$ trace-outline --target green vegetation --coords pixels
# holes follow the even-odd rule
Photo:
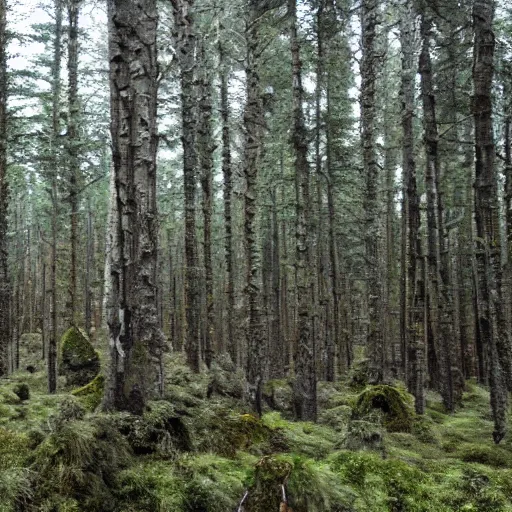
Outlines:
[[[70,327],[63,335],[60,343],[61,349],[61,372],[66,377],[66,381],[69,386],[84,386],[94,379],[100,370],[100,363],[99,356],[90,342],[80,330],[74,327]]]
[[[469,382],[461,408],[453,415],[444,412],[439,395],[429,392],[425,417],[413,415],[411,398],[401,388],[392,386],[359,386],[321,383],[318,388],[321,407],[318,423],[295,422],[288,418],[286,392],[288,381],[274,381],[266,387],[267,396],[283,397],[272,411],[269,402],[261,419],[256,418],[236,395],[243,386],[241,376],[218,364],[211,372],[197,375],[189,371],[179,355],[167,357],[168,370],[166,400],[151,402],[142,417],[124,413],[106,414],[94,412],[102,396],[103,379],[100,375],[87,385],[71,392],[48,396],[44,394],[44,378],[38,373],[18,372],[2,382],[0,389],[0,511],[110,512],[222,512],[236,510],[246,492],[245,512],[278,512],[284,486],[287,499],[294,512],[447,512],[451,511],[512,512],[512,443],[507,439],[499,446],[493,445],[487,390]],[[24,400],[14,391],[31,390]]]

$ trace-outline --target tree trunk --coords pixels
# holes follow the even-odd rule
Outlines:
[[[233,253],[232,199],[232,172],[230,115],[228,92],[229,77],[228,72],[229,68],[226,62],[226,58],[223,45],[219,42],[220,80],[220,111],[222,123],[222,170],[224,183],[223,194],[224,208],[225,250],[226,272],[227,276],[226,287],[227,302],[226,307],[227,319],[227,350],[233,362],[238,365],[240,361],[239,352],[239,345],[235,339],[234,332],[235,289],[234,284]]]
[[[201,50],[200,69],[201,77],[199,83],[200,90],[199,95],[199,113],[197,139],[202,197],[202,204],[204,227],[204,255],[205,277],[206,311],[207,315],[204,342],[205,363],[209,369],[214,356],[215,334],[214,329],[215,325],[213,287],[212,246],[213,183],[213,154],[215,149],[212,131],[212,103],[210,82],[207,72],[208,62],[205,56],[205,50],[203,46]]]
[[[262,133],[264,122],[261,100],[260,83],[258,68],[258,61],[261,49],[259,30],[259,19],[261,14],[258,9],[256,0],[249,0],[248,25],[246,32],[247,47],[246,64],[246,85],[247,95],[244,116],[245,139],[244,144],[244,174],[246,182],[246,190],[244,196],[244,241],[245,245],[247,270],[245,285],[245,291],[247,299],[248,319],[247,340],[248,344],[247,375],[249,398],[256,412],[261,415],[261,399],[263,375],[263,370],[264,318],[262,308],[261,285],[262,278],[261,271],[261,259],[259,248],[256,225],[257,203],[257,179],[262,148]]]
[[[510,381],[510,358],[508,344],[501,320],[503,317],[501,289],[500,228],[498,210],[497,176],[494,162],[495,156],[495,148],[492,121],[492,85],[494,66],[495,37],[493,30],[494,6],[493,0],[475,0],[473,11],[474,34],[473,73],[474,95],[472,102],[475,130],[475,211],[478,241],[477,260],[477,269],[479,293],[479,326],[483,345],[488,354],[490,369],[489,376],[494,427],[493,435],[495,443],[499,443],[506,434],[507,385]]]
[[[77,254],[78,232],[78,210],[79,206],[78,187],[78,179],[80,170],[78,156],[78,146],[79,142],[78,125],[79,108],[78,101],[78,22],[81,0],[69,0],[68,7],[68,107],[67,144],[69,164],[69,174],[70,222],[71,229],[70,238],[70,278],[69,289],[71,310],[70,315],[72,325],[77,327]]]
[[[7,224],[7,216],[9,200],[8,196],[9,192],[7,177],[7,90],[8,86],[7,79],[7,37],[6,24],[7,6],[5,0],[0,0],[0,377],[8,374],[8,343],[11,338],[10,317],[11,292],[9,271],[8,267]]]
[[[454,372],[455,340],[453,328],[453,302],[450,291],[449,272],[449,260],[446,247],[443,217],[443,204],[440,189],[440,171],[438,151],[438,136],[434,90],[430,52],[430,43],[431,21],[423,11],[421,25],[422,48],[420,53],[419,68],[421,79],[421,92],[423,107],[424,140],[426,156],[426,169],[425,173],[427,200],[428,265],[429,315],[430,321],[429,330],[432,340],[428,346],[430,352],[434,350],[435,359],[439,367],[439,377],[436,372],[431,373],[431,384],[436,385],[438,381],[444,404],[449,411],[453,411],[462,394],[462,389],[456,384]]]
[[[367,345],[371,378],[372,383],[377,383],[383,380],[385,368],[381,311],[382,297],[382,287],[379,260],[379,242],[381,235],[380,231],[378,187],[379,183],[379,167],[377,159],[376,142],[376,111],[375,107],[377,68],[378,57],[376,51],[376,44],[378,9],[378,2],[374,0],[362,0],[362,12],[361,16],[362,30],[361,92],[360,100],[361,106],[361,120],[364,176],[366,181],[365,186],[364,208],[365,214],[365,248],[367,271],[367,286],[369,325]]]
[[[198,161],[196,146],[196,109],[197,97],[195,83],[195,66],[196,38],[194,32],[194,21],[191,12],[193,5],[193,0],[172,0],[174,11],[175,26],[180,70],[182,127],[183,163],[185,206],[185,287],[186,327],[186,350],[188,365],[197,373],[200,369],[200,314],[201,308],[200,273],[196,234],[196,169]]]
[[[400,37],[402,52],[402,75],[401,79],[402,101],[402,129],[403,135],[402,144],[403,192],[402,215],[402,269],[401,288],[403,296],[402,301],[401,335],[402,343],[402,365],[406,382],[409,390],[415,397],[415,409],[421,415],[424,411],[425,398],[424,393],[425,315],[424,275],[420,230],[420,202],[417,189],[416,166],[414,155],[414,131],[413,127],[414,109],[415,46],[416,37],[413,12],[410,0],[405,0],[401,14]]]
[[[157,19],[156,0],[143,0],[137,4],[130,0],[108,0],[111,109],[111,128],[115,182],[115,213],[113,225],[115,231],[110,259],[111,292],[108,307],[108,317],[110,348],[110,370],[104,401],[105,409],[128,410],[137,414],[142,414],[147,399],[163,392],[163,377],[161,370],[163,335],[158,325],[156,272],[158,231],[156,202],[157,100],[157,62],[156,47]]]
[[[58,193],[57,182],[59,163],[59,156],[57,152],[60,129],[59,119],[60,115],[61,69],[62,37],[62,21],[63,11],[62,0],[55,0],[54,6],[55,10],[55,28],[52,70],[52,141],[53,151],[51,163],[52,167],[51,171],[51,246],[50,279],[51,296],[50,307],[50,325],[48,343],[48,393],[55,393],[57,386],[57,279],[56,275],[57,257],[57,241]]]
[[[310,211],[309,198],[309,164],[307,158],[308,151],[306,127],[304,122],[303,105],[304,92],[302,82],[302,65],[300,57],[300,49],[297,32],[297,11],[296,0],[289,0],[288,5],[289,15],[291,19],[290,40],[292,67],[293,116],[292,141],[295,159],[296,215],[296,283],[298,307],[298,335],[295,358],[294,406],[297,419],[305,421],[316,421],[317,414],[315,341],[312,330],[312,313],[311,280],[309,262],[311,256],[310,237],[308,231],[311,227],[309,220]]]

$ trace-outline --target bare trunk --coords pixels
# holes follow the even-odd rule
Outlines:
[[[259,22],[260,14],[255,0],[250,0],[249,5],[249,24],[246,31],[247,46],[246,67],[246,82],[247,96],[244,117],[245,138],[244,143],[244,172],[246,183],[246,190],[244,196],[244,239],[247,263],[246,292],[248,312],[248,319],[247,340],[248,344],[247,375],[250,400],[256,412],[261,414],[261,397],[263,378],[263,366],[262,362],[264,337],[264,320],[262,308],[261,285],[261,258],[259,251],[256,225],[257,203],[257,177],[261,158],[262,144],[263,113],[261,104],[260,81],[258,70],[258,61],[261,48],[259,29]]]
[[[376,42],[378,9],[378,2],[374,0],[363,0],[361,17],[362,29],[361,93],[360,99],[361,107],[361,120],[364,175],[366,180],[364,204],[365,216],[365,248],[367,271],[367,286],[369,325],[367,345],[371,378],[372,382],[377,383],[383,381],[385,368],[381,307],[382,301],[382,287],[379,261],[379,242],[381,235],[380,231],[378,187],[379,183],[379,167],[377,159],[376,140],[376,112],[375,108],[376,94],[377,62]]]
[[[183,158],[185,205],[185,297],[186,319],[186,351],[188,364],[197,373],[200,369],[200,318],[201,302],[200,283],[201,271],[199,267],[196,233],[196,176],[198,159],[196,149],[196,109],[197,97],[195,85],[195,62],[196,38],[194,32],[194,21],[191,12],[193,5],[193,0],[173,0],[174,15],[180,68]]]
[[[78,22],[80,7],[80,0],[70,0],[68,4],[68,104],[69,111],[68,116],[67,136],[69,167],[69,193],[71,210],[70,215],[70,224],[71,228],[70,239],[70,280],[69,289],[71,312],[70,310],[71,324],[77,327],[77,253],[78,231],[78,210],[79,206],[78,189],[79,164],[78,155],[78,116],[79,112],[78,99]]]
[[[202,205],[204,225],[204,255],[205,277],[206,311],[207,315],[204,342],[205,364],[210,368],[214,355],[215,335],[214,299],[213,294],[212,240],[213,187],[213,153],[215,149],[212,131],[212,106],[211,89],[207,72],[208,62],[205,57],[205,51],[202,47],[200,63],[201,72],[199,99],[199,118],[197,136],[197,141],[202,193]]]
[[[296,0],[289,0],[288,5],[289,14],[291,19],[290,40],[292,62],[293,98],[293,116],[292,141],[295,159],[296,215],[296,260],[295,265],[298,308],[298,331],[295,358],[294,407],[296,416],[299,420],[310,421],[315,421],[317,416],[315,339],[312,330],[312,320],[311,316],[312,300],[311,279],[309,265],[311,256],[310,235],[308,231],[311,227],[309,220],[309,164],[307,158],[308,151],[306,127],[304,122],[303,105],[304,92],[302,82],[302,65],[300,57],[300,49],[297,32],[297,13]]]
[[[57,254],[57,232],[58,200],[57,178],[59,163],[57,151],[60,132],[59,120],[60,114],[60,97],[61,85],[60,81],[62,42],[62,21],[63,11],[62,0],[55,0],[55,28],[52,71],[52,142],[53,148],[51,176],[51,202],[52,206],[51,221],[51,245],[50,278],[51,297],[50,306],[50,325],[48,343],[48,393],[55,393],[57,386],[57,280],[56,276]]]
[[[136,4],[128,0],[110,0],[108,6],[109,26],[110,80],[111,104],[111,128],[115,182],[115,200],[116,208],[113,226],[115,230],[110,258],[110,271],[111,289],[108,311],[110,350],[110,368],[104,401],[105,409],[125,409],[137,414],[142,414],[147,399],[163,393],[163,379],[161,361],[164,339],[158,324],[156,271],[158,230],[156,201],[157,101],[157,63],[156,46],[157,18],[156,0],[144,0]]]
[[[476,0],[473,8],[474,38],[473,71],[474,95],[472,103],[475,127],[475,208],[478,241],[477,252],[477,271],[479,294],[478,319],[483,348],[487,351],[490,365],[489,374],[491,401],[495,429],[493,433],[494,441],[498,444],[506,434],[507,380],[510,384],[510,358],[506,341],[506,333],[501,330],[502,305],[501,288],[500,229],[498,211],[497,177],[494,162],[495,149],[492,122],[492,85],[494,66],[495,37],[493,32],[494,2],[490,0]]]
[[[6,16],[7,6],[5,0],[0,0],[0,377],[8,374],[8,344],[11,337],[10,314],[11,293],[8,263],[7,228],[8,195],[9,193],[7,177],[7,114],[6,110],[7,102],[7,43]]]
[[[232,215],[232,172],[230,115],[228,92],[229,74],[224,49],[221,43],[219,43],[220,77],[221,82],[220,99],[220,105],[222,124],[222,170],[224,182],[223,196],[224,204],[225,248],[226,273],[227,275],[226,288],[227,302],[226,306],[227,320],[227,350],[232,360],[235,364],[239,364],[240,359],[239,354],[239,345],[234,335],[234,322],[235,296],[233,258],[233,238]]]

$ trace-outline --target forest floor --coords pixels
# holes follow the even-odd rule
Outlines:
[[[446,414],[438,395],[429,391],[425,417],[415,418],[409,397],[397,382],[395,387],[403,401],[398,424],[381,401],[372,402],[379,407],[361,408],[363,394],[377,389],[352,382],[318,384],[319,414],[318,424],[291,421],[291,391],[287,381],[272,381],[265,386],[266,412],[260,420],[252,415],[241,399],[244,379],[224,362],[197,376],[190,372],[179,355],[168,356],[165,400],[151,403],[144,417],[93,412],[90,399],[72,396],[68,390],[52,396],[45,394],[46,378],[45,372],[19,372],[0,382],[0,512],[16,511],[223,512],[236,511],[247,490],[244,512],[279,512],[283,489],[293,512],[512,511],[512,444],[510,435],[498,446],[493,445],[488,391],[468,381],[462,404],[455,414]]]

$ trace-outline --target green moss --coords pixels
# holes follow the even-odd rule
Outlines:
[[[415,415],[412,406],[413,398],[405,391],[393,386],[385,385],[377,385],[368,387],[359,394],[354,405],[354,417],[361,418],[368,414],[373,410],[378,409],[383,412],[383,419],[384,425],[389,432],[411,432]]]
[[[49,434],[35,450],[31,467],[33,478],[32,486],[35,490],[34,503],[38,510],[44,510],[45,502],[49,506],[48,510],[60,510],[58,502],[77,500],[80,504],[80,511],[85,512],[101,510],[107,512],[114,509],[115,503],[112,491],[116,484],[119,471],[127,466],[130,459],[130,451],[125,439],[121,436],[109,416],[99,415],[77,420],[72,419],[66,415],[66,417],[56,418]]]
[[[83,404],[88,410],[93,411],[99,406],[102,400],[104,391],[105,379],[102,374],[98,374],[91,382],[82,387],[72,391],[72,395],[78,397]]]
[[[99,371],[100,367],[99,355],[94,349],[92,345],[79,329],[72,327],[63,334],[61,341],[61,370],[66,379],[68,385],[77,386],[81,386],[85,385],[95,378]]]
[[[186,455],[178,461],[178,467],[186,483],[185,490],[185,499],[187,506],[183,509],[192,512],[196,511],[221,512],[235,510],[243,495],[252,472],[252,467],[245,465],[241,459],[229,459],[212,454]]]
[[[323,425],[306,422],[299,422],[289,421],[283,418],[280,413],[276,412],[263,414],[262,421],[264,425],[279,435],[284,451],[289,451],[316,459],[320,459],[325,457],[332,452],[336,444],[340,438],[339,434],[332,429]]]
[[[494,445],[476,444],[462,444],[455,452],[455,456],[465,462],[477,463],[499,468],[510,467],[511,463],[511,453],[506,450]]]
[[[119,413],[113,417],[118,430],[122,433],[136,454],[142,455],[153,454],[166,458],[174,458],[179,451],[190,450],[191,442],[188,430],[182,419],[176,412],[172,404],[166,401],[155,401],[149,403],[147,409],[142,416],[125,413]]]
[[[167,463],[161,461],[143,460],[120,473],[119,480],[119,488],[117,495],[120,505],[119,509],[125,512],[137,512],[145,510],[168,512],[185,510],[185,498],[186,492],[184,480],[176,470]]]
[[[239,450],[251,450],[257,445],[267,442],[270,438],[272,432],[263,421],[250,414],[238,412],[227,404],[211,401],[194,415],[191,425],[193,432],[195,448],[199,451],[210,451],[216,454],[227,457],[235,457]]]

